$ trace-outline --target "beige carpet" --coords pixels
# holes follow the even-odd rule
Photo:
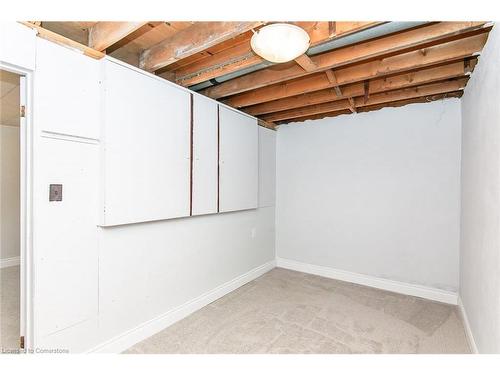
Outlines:
[[[3,349],[19,349],[20,320],[20,266],[14,266],[0,269],[0,354]]]
[[[277,268],[220,299],[155,335],[128,349],[125,353],[469,353],[464,328],[456,306],[448,305],[297,272]]]

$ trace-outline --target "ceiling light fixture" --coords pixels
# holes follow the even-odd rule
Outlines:
[[[303,29],[293,24],[281,23],[275,23],[263,27],[255,32],[251,39],[251,46],[254,52],[266,60],[275,63],[281,63],[291,61],[306,52],[310,44],[310,38],[307,32]]]

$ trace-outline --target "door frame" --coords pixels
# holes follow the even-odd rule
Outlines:
[[[33,306],[33,271],[34,267],[33,258],[33,212],[32,195],[33,178],[33,71],[4,62],[0,61],[0,69],[20,75],[20,86],[24,83],[24,87],[20,87],[20,105],[25,105],[25,109],[24,120],[20,117],[20,337],[24,337],[24,351],[28,352],[34,349],[33,334],[34,309]]]

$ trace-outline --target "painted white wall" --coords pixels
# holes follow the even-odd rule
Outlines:
[[[20,130],[18,126],[10,126],[0,125],[0,259],[5,259],[20,257],[20,138]]]
[[[500,160],[500,30],[497,24],[492,30],[480,57],[479,62],[467,86],[462,101],[462,178],[461,246],[460,257],[460,295],[478,351],[482,353],[500,353],[500,347]]]
[[[279,128],[277,138],[277,256],[281,258],[408,283],[452,291],[458,289],[458,274],[460,175],[460,104],[458,100],[446,100],[431,103],[410,105],[398,108],[386,108],[379,111],[286,125]]]
[[[276,136],[277,132],[263,127],[259,127],[259,146],[260,150],[259,157],[259,187],[258,191],[259,197],[259,207],[275,206],[276,198]]]
[[[186,310],[186,304],[194,301],[193,307],[209,300],[208,295],[223,284],[227,293],[227,283],[275,259],[275,211],[273,206],[251,210],[104,228],[99,227],[101,160],[99,124],[94,124],[101,110],[100,95],[88,95],[83,92],[100,84],[100,71],[85,56],[38,38],[37,67],[35,74],[33,141],[34,178],[33,187],[34,234],[35,346],[46,348],[66,348],[76,352],[86,351],[123,335],[135,328],[147,326],[149,330],[163,324],[166,315],[173,317]],[[73,122],[66,124],[67,118],[49,115],[61,107],[71,106],[74,113],[84,112],[89,123]],[[48,202],[48,188],[51,183],[63,184],[63,202]],[[58,71],[64,71],[65,64],[85,71],[86,82],[81,86],[71,74],[58,75]],[[271,142],[262,143],[259,153],[267,155],[276,153]],[[47,86],[51,78],[58,82],[56,86]]]
[[[0,23],[0,61],[30,70],[33,70],[35,66],[35,51],[36,31],[32,29],[13,21],[8,21],[2,20]]]

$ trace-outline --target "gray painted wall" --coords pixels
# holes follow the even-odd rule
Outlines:
[[[500,199],[500,32],[497,25],[493,28],[462,99],[462,124],[463,128],[462,147],[462,198],[460,268],[460,294],[479,353],[500,353]]]

